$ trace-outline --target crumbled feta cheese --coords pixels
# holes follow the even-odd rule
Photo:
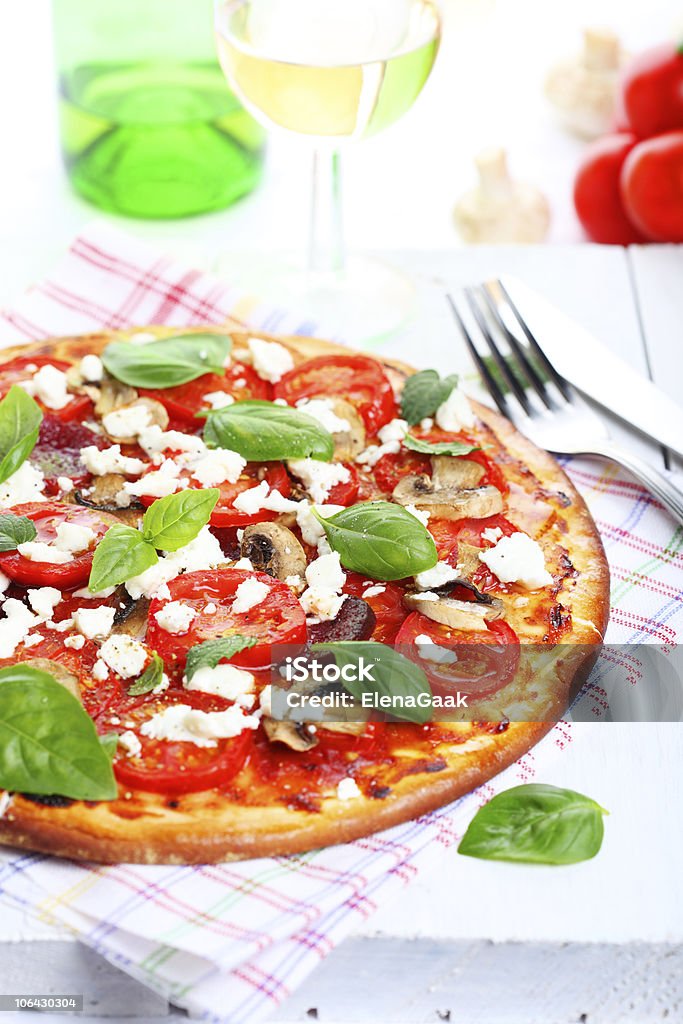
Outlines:
[[[196,618],[197,614],[195,609],[178,601],[171,601],[155,614],[155,619],[160,627],[171,634],[178,635],[187,633],[192,622]]]
[[[230,664],[223,663],[212,667],[206,666],[197,670],[190,680],[183,683],[185,689],[217,695],[228,700],[242,702],[245,697],[252,697],[254,686],[254,676],[250,673]]]
[[[140,740],[132,730],[126,730],[118,736],[118,743],[124,750],[127,756],[132,757],[136,757],[140,754],[142,747]]]
[[[62,594],[58,589],[51,587],[43,587],[36,589],[30,589],[27,594],[29,603],[34,612],[43,619],[47,620],[51,619],[55,608],[62,599]]]
[[[296,514],[297,524],[300,530],[304,543],[314,547],[325,538],[325,532],[323,527],[312,512],[313,506],[306,501],[298,503]],[[322,518],[328,518],[342,510],[344,506],[331,504],[315,506],[316,510]]]
[[[121,474],[131,476],[139,476],[145,468],[145,463],[139,459],[122,455],[120,445],[117,444],[101,450],[95,446],[88,446],[80,450],[80,457],[81,461],[89,472],[96,476],[111,474]]]
[[[32,561],[54,564],[63,564],[71,561],[73,557],[71,553],[60,550],[48,543],[37,541],[30,541],[18,545],[17,549],[22,556]]]
[[[164,431],[157,425],[152,425],[138,436],[138,443],[149,456],[166,451],[184,452],[195,455],[203,455],[207,449],[202,439],[195,435],[186,434],[176,430]]]
[[[26,461],[6,480],[0,484],[0,508],[10,508],[19,504],[46,500],[43,490],[45,485],[44,475],[41,470],[35,467]]]
[[[503,531],[498,527],[493,528],[487,528],[483,530],[481,535],[483,539],[495,545],[499,539],[503,536]]]
[[[22,602],[14,598],[9,598],[3,603],[4,618],[0,620],[0,658],[7,658],[13,655],[17,646],[24,641],[33,627],[38,624],[39,620]]]
[[[420,510],[413,504],[409,504],[404,506],[407,511],[421,522],[426,528],[430,517],[430,512],[426,510]]]
[[[81,359],[79,365],[79,372],[84,381],[89,382],[98,382],[102,379],[104,371],[102,360],[96,355],[92,354],[88,354]]]
[[[43,635],[39,633],[31,633],[24,638],[24,646],[29,648],[36,645],[40,643],[45,639]]]
[[[336,618],[347,596],[339,594],[347,578],[341,567],[338,552],[330,552],[319,557],[308,565],[305,575],[308,587],[301,596],[300,602],[306,614],[320,621],[327,621]]]
[[[0,595],[4,594],[12,582],[10,578],[5,575],[4,573],[0,572]]]
[[[434,420],[430,417],[425,417],[420,423],[420,428],[424,431],[428,431],[432,429],[434,425]]]
[[[267,584],[252,578],[248,578],[239,584],[235,592],[235,597],[232,606],[232,612],[236,614],[243,614],[262,603],[269,593],[269,588]]]
[[[409,425],[405,419],[395,418],[381,428],[378,432],[379,441],[383,444],[387,444],[393,442],[402,442],[409,430]]]
[[[316,398],[312,399],[302,398],[296,404],[297,408],[302,412],[312,417],[331,434],[348,432],[352,429],[348,420],[339,417],[334,411],[334,401],[326,398]]]
[[[85,643],[85,635],[73,635],[65,637],[63,642],[65,647],[77,650],[82,649]]]
[[[473,427],[475,423],[475,417],[467,397],[462,390],[456,387],[436,411],[435,418],[437,424],[442,430],[455,432]]]
[[[232,738],[238,735],[245,729],[256,729],[260,721],[260,714],[246,715],[240,706],[236,703],[223,712],[204,712],[182,704],[177,704],[169,706],[149,719],[142,726],[139,732],[153,739],[186,742],[190,742],[200,747],[215,747],[217,739]]]
[[[275,489],[271,490],[267,481],[263,480],[259,485],[241,492],[234,500],[233,505],[236,510],[252,515],[264,510],[268,510],[280,513],[296,510],[298,503],[285,498]]]
[[[386,591],[386,587],[382,585],[372,585],[366,590],[362,594],[362,598],[366,600],[371,597],[378,596]]]
[[[205,487],[215,487],[225,482],[236,483],[248,463],[236,452],[223,448],[208,451],[193,465],[191,471],[191,476]]]
[[[233,568],[242,570],[250,572],[255,572],[254,567],[252,561],[246,557],[242,557],[234,563]]]
[[[204,614],[211,615],[216,614],[218,606],[214,602],[210,602],[205,605],[203,610]]]
[[[133,598],[148,597],[170,598],[170,593],[163,589],[166,584],[183,572],[192,572],[216,568],[226,561],[218,540],[211,532],[208,526],[204,526],[193,541],[176,551],[168,554],[144,572],[126,582],[126,589]]]
[[[261,378],[272,383],[277,383],[285,373],[293,369],[294,363],[293,358],[288,349],[276,342],[270,342],[256,338],[250,338],[247,343],[251,354],[255,371]]]
[[[285,582],[288,586],[296,591],[303,589],[304,583],[300,575],[290,575],[285,578]]]
[[[208,393],[202,396],[202,401],[207,404],[213,409],[219,409],[227,407],[230,405],[234,404],[235,399],[230,395],[225,392],[220,391]]]
[[[322,587],[337,591],[342,589],[346,581],[346,575],[341,567],[339,552],[332,552],[317,558],[308,565],[305,571],[306,581],[310,587]]]
[[[346,595],[339,595],[328,588],[310,587],[300,596],[300,603],[305,613],[314,622],[330,621],[337,617],[346,598]]]
[[[338,799],[344,801],[356,798],[362,795],[361,791],[353,778],[349,777],[345,777],[337,784],[336,794]]]
[[[65,494],[72,492],[74,489],[74,483],[72,479],[68,477],[60,476],[57,479],[57,484],[61,492]]]
[[[418,574],[414,578],[419,590],[429,590],[436,589],[460,577],[460,573],[458,569],[443,561],[439,561],[433,568],[424,571]]]
[[[414,642],[418,647],[418,652],[421,659],[430,661],[437,664],[451,664],[458,661],[456,653],[435,643],[427,634],[421,634],[416,636]]]
[[[66,374],[50,364],[43,366],[35,372],[30,380],[18,382],[21,387],[31,396],[38,399],[49,409],[58,410],[62,409],[72,400],[72,396],[68,393]]]
[[[103,681],[107,679],[109,674],[108,668],[104,661],[98,658],[93,667],[92,674],[93,678],[97,681]]]
[[[504,583],[516,582],[531,590],[552,584],[553,578],[546,568],[543,551],[539,544],[525,533],[517,532],[508,537],[502,537],[494,547],[480,552],[480,560]]]
[[[123,438],[136,437],[142,433],[152,425],[152,414],[149,408],[144,403],[133,403],[133,404],[116,408],[102,416],[102,425],[107,434],[113,437],[119,437]]]
[[[174,493],[182,487],[179,479],[180,467],[170,459],[165,459],[158,470],[148,473],[140,480],[123,484],[125,493],[136,496],[143,495],[160,498]]]
[[[79,554],[89,549],[96,539],[97,535],[91,528],[66,521],[57,526],[56,535],[53,545],[59,550],[74,554]]]
[[[359,464],[368,466],[368,468],[373,468],[384,455],[391,454],[396,454],[400,451],[401,445],[399,441],[391,441],[380,445],[373,445],[368,447],[357,456],[355,461]]]
[[[90,639],[107,637],[111,632],[113,626],[116,608],[105,606],[100,606],[92,608],[81,608],[74,611],[73,618],[75,628],[86,637]]]
[[[126,634],[117,634],[106,640],[100,649],[100,657],[110,669],[120,676],[125,679],[137,676],[142,672],[148,659],[148,654],[144,646],[138,641]]]
[[[267,684],[261,692],[259,699],[259,705],[264,715],[268,717],[272,717],[272,684]]]
[[[309,458],[288,462],[288,467],[301,481],[314,502],[323,503],[329,496],[331,489],[338,484],[347,482],[350,478],[350,472],[349,468],[339,463],[327,463]]]
[[[91,599],[105,599],[112,595],[116,591],[116,586],[112,586],[96,592],[91,592],[87,586],[73,592],[73,596],[78,598]]]

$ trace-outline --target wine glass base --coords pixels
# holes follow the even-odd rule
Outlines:
[[[269,304],[289,309],[316,324],[314,332],[322,336],[332,336],[353,344],[379,343],[409,321],[416,311],[416,288],[411,279],[393,268],[362,257],[351,257],[342,271],[310,271],[295,261],[255,253],[248,257],[238,253],[222,257],[218,264],[218,272],[236,286],[259,297]]]

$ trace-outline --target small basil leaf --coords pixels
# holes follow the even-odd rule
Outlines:
[[[99,740],[101,745],[110,761],[112,760],[116,753],[118,742],[118,734],[115,732],[110,732],[99,736]]]
[[[426,454],[435,455],[442,455],[463,456],[469,454],[474,451],[480,450],[479,446],[474,446],[464,443],[455,441],[451,442],[443,442],[431,443],[408,434],[404,439],[403,443],[407,449]]]
[[[363,693],[374,692],[380,697],[403,698],[383,709],[389,716],[416,723],[428,722],[432,715],[431,690],[425,673],[419,666],[390,647],[378,642],[369,641],[343,642],[317,643],[310,646],[313,653],[331,652],[339,669],[348,665],[356,667],[358,678],[353,680],[341,679],[342,684],[360,704]],[[360,665],[366,670],[366,678],[361,678]]]
[[[209,522],[211,514],[220,496],[220,492],[217,488],[203,489],[189,489],[155,500],[144,514],[142,534],[145,542],[160,550],[173,552],[189,543],[196,538],[202,528]]]
[[[331,461],[334,449],[334,438],[318,421],[301,411],[266,401],[246,400],[209,413],[204,429],[204,440],[209,447],[221,447],[237,452],[248,461],[277,461],[289,459],[294,460],[309,457],[323,461]]]
[[[146,542],[139,530],[123,525],[111,526],[95,550],[88,585],[90,591],[96,593],[109,587],[118,585],[143,572],[158,561],[158,556],[154,547]]]
[[[206,667],[215,668],[222,659],[228,660],[245,649],[253,647],[257,642],[256,638],[238,634],[234,634],[226,637],[209,640],[193,647],[188,651],[185,672],[185,677],[188,683],[199,669]]]
[[[0,514],[0,552],[15,550],[19,544],[31,541],[36,537],[37,533],[34,523],[28,517],[9,514]]]
[[[391,581],[414,575],[436,565],[437,553],[433,538],[417,518],[401,506],[390,502],[377,501],[353,505],[328,518],[321,517],[313,507],[312,511],[323,527],[330,545],[340,556],[341,564],[346,568],[363,574],[377,580]]]
[[[137,696],[146,694],[152,691],[163,682],[164,663],[158,654],[154,653],[149,664],[137,679],[128,687],[127,692],[128,696]]]
[[[458,375],[451,375],[441,380],[436,370],[424,370],[408,378],[405,383],[401,399],[401,409],[402,417],[411,425],[418,423],[424,418],[432,416],[447,399],[458,384]]]
[[[29,667],[18,665],[0,670],[0,788],[39,795],[59,795],[79,800],[111,800],[117,796],[117,787],[107,749],[100,741],[93,722],[77,699],[48,673]]]
[[[37,403],[19,385],[13,385],[0,403],[0,483],[6,481],[23,463],[31,453],[38,439],[42,413]]]
[[[604,834],[603,817],[607,812],[593,800],[575,791],[539,784],[526,784],[501,792],[481,808],[470,823],[458,849],[459,853],[478,858],[554,865],[571,864],[590,859],[599,852]]]
[[[225,372],[224,365],[232,346],[231,337],[213,332],[188,335],[180,335],[142,345],[135,345],[128,342],[111,342],[102,352],[102,360],[108,372],[117,379],[133,387],[143,387],[149,389],[161,389],[186,383],[211,372],[221,374]]]

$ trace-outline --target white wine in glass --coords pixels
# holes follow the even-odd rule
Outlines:
[[[414,103],[431,72],[439,47],[441,23],[437,0],[216,0],[216,29],[220,61],[229,83],[247,109],[267,127],[308,139],[315,154],[308,269],[281,268],[262,285],[307,309],[313,317],[353,340],[368,340],[388,332],[404,321],[412,308],[413,288],[408,279],[386,267],[363,260],[345,260],[342,233],[339,148],[345,143],[370,137],[397,121]]]

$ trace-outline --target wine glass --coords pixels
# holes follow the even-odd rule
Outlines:
[[[414,288],[409,279],[389,268],[365,259],[345,257],[342,225],[340,147],[376,134],[397,121],[413,104],[431,73],[441,38],[441,19],[437,0],[215,0],[215,24],[219,58],[228,82],[247,110],[268,128],[305,139],[313,150],[313,178],[307,267],[281,264],[275,267],[260,259],[253,290],[267,291],[270,298],[301,309],[330,330],[353,341],[371,340],[390,332],[407,319],[414,306]]]

